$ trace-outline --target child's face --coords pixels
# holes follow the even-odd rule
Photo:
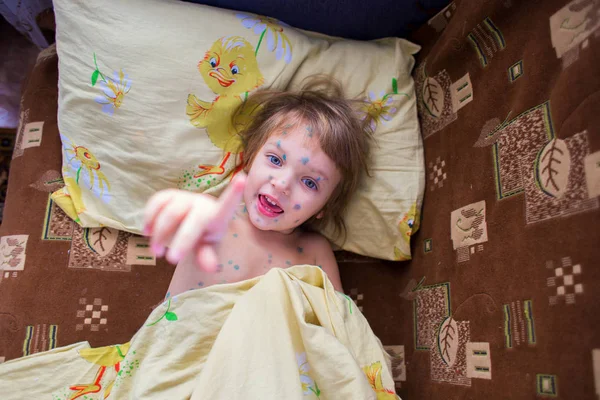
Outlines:
[[[321,150],[318,137],[312,134],[312,128],[301,122],[280,132],[272,133],[264,146],[259,149],[250,167],[244,194],[244,199],[251,223],[258,229],[278,231],[284,233],[290,233],[298,226],[315,215],[320,218],[320,212],[327,202],[341,179],[341,175],[333,161]]]

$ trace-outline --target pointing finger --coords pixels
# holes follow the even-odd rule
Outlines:
[[[209,228],[207,225],[208,220],[207,215],[210,215],[205,208],[200,208],[196,207],[191,210],[179,227],[171,242],[170,248],[167,254],[168,261],[174,264],[178,262],[198,244],[204,233]],[[210,204],[206,204],[206,206],[210,206]]]
[[[216,272],[217,270],[218,257],[213,244],[204,244],[199,247],[197,254],[197,262],[201,269],[207,272]]]
[[[219,207],[217,213],[214,218],[214,221],[219,222],[224,222],[223,226],[226,227],[242,200],[244,190],[246,183],[246,174],[241,173],[235,177],[219,198]]]

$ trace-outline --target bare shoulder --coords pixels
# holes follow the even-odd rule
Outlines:
[[[343,291],[340,278],[338,266],[330,243],[324,236],[318,233],[310,232],[304,232],[300,238],[300,241],[308,254],[311,254],[314,258],[314,264],[322,268],[325,272],[336,290]]]
[[[319,233],[315,232],[301,232],[299,236],[299,241],[304,248],[308,251],[319,253],[325,251],[332,252],[331,246],[329,240]]]

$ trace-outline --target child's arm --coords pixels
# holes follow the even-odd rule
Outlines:
[[[336,290],[343,293],[343,290],[340,277],[338,265],[329,242],[326,238],[320,235],[315,235],[313,247],[316,260],[316,265],[320,266],[325,272]]]
[[[149,200],[145,210],[144,234],[151,237],[151,248],[159,258],[166,253],[166,257],[171,263],[176,264],[184,258],[190,258],[202,269],[212,272],[217,270],[217,263],[216,246],[220,241],[227,230],[232,217],[242,198],[245,182],[245,176],[241,173],[227,187],[219,199],[208,195],[192,193],[180,190],[167,190],[159,192]],[[170,248],[167,253],[166,247]]]

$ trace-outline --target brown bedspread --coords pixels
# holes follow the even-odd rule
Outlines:
[[[506,1],[455,1],[412,39],[424,45],[414,72],[425,151],[427,184],[420,231],[414,236],[414,258],[408,265],[392,270],[370,269],[370,277],[352,279],[364,298],[364,312],[385,344],[403,345],[406,377],[399,392],[405,399],[596,399],[600,390],[600,205],[600,1]],[[345,269],[345,277],[359,273],[356,268]]]
[[[420,230],[413,238],[415,260],[408,263],[379,262],[339,252],[343,284],[392,355],[398,392],[405,399],[531,399],[536,398],[595,399],[600,388],[593,383],[600,381],[600,349],[600,269],[599,190],[600,146],[600,1],[530,1],[500,0],[496,1],[456,1],[412,38],[424,46],[414,73],[426,154],[427,186]],[[24,122],[44,121],[41,145],[37,148],[36,133],[21,132],[11,170],[5,220],[0,229],[4,272],[0,281],[0,356],[9,359],[84,340],[96,346],[127,341],[163,296],[174,268],[152,258],[143,239],[110,229],[83,230],[71,223],[49,200],[49,192],[60,186],[60,144],[56,123],[57,56],[48,53],[32,74],[23,99]]]

